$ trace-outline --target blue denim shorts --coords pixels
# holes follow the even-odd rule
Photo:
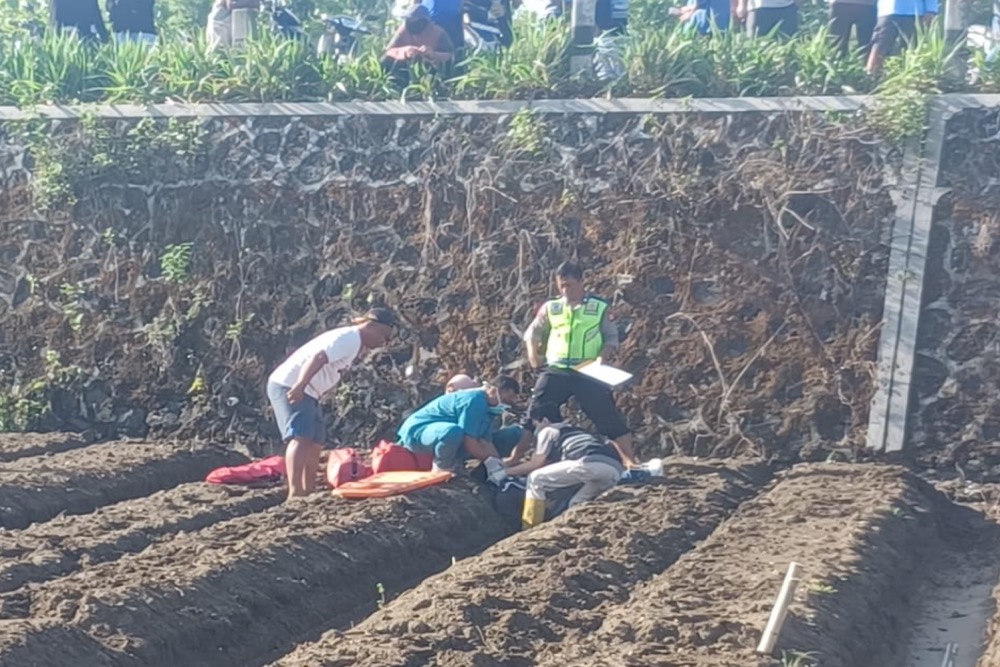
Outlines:
[[[288,401],[287,394],[289,388],[270,381],[267,386],[267,394],[274,412],[275,419],[284,443],[296,438],[302,438],[310,440],[321,445],[325,445],[326,439],[326,425],[319,401],[306,394],[301,401],[293,405]]]

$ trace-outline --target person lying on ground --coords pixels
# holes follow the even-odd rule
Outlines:
[[[544,521],[546,495],[565,488],[579,485],[579,489],[569,500],[568,509],[592,499],[617,484],[625,469],[620,453],[607,439],[566,423],[545,424],[536,432],[534,453],[528,461],[506,467],[507,477],[527,476],[522,521],[523,528],[530,528]]]
[[[434,453],[433,470],[453,470],[470,456],[484,463],[492,479],[497,480],[504,475],[501,456],[520,455],[530,444],[530,436],[518,425],[493,430],[493,417],[500,415],[517,400],[521,387],[512,377],[500,376],[484,387],[447,393],[426,403],[409,416],[398,429],[397,443],[415,453]]]
[[[398,323],[395,313],[385,308],[372,308],[365,316],[354,321],[352,325],[333,329],[320,334],[295,351],[269,375],[267,392],[283,441],[287,446],[285,456],[290,499],[307,495],[316,489],[316,475],[323,446],[326,441],[326,426],[319,401],[339,383],[342,372],[361,356],[363,351],[383,347],[388,343]]]
[[[445,30],[431,21],[429,10],[422,5],[416,5],[409,10],[403,23],[393,37],[387,47],[381,63],[384,71],[392,75],[398,85],[403,87],[409,84],[411,67],[418,62],[428,66],[433,72],[444,68],[453,59],[455,47]]]

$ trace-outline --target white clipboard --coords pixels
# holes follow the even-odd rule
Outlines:
[[[592,378],[612,388],[617,387],[632,379],[633,375],[627,372],[604,363],[598,359],[584,362],[574,367],[577,372]]]

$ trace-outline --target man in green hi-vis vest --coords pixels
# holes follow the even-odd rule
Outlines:
[[[603,299],[586,293],[583,284],[583,271],[577,264],[563,263],[556,271],[556,281],[561,297],[543,303],[524,335],[531,367],[538,370],[543,365],[543,353],[545,367],[534,387],[528,416],[534,423],[545,419],[550,423],[562,423],[561,407],[571,396],[575,396],[581,408],[599,432],[612,440],[627,467],[638,465],[633,455],[631,435],[615,404],[610,388],[598,381],[576,371],[573,367],[585,361],[601,358],[606,362],[619,344],[618,330],[609,315],[609,304]]]

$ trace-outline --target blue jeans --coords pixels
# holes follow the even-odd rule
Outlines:
[[[440,468],[451,469],[458,463],[468,459],[469,455],[462,446],[464,432],[458,425],[446,422],[437,422],[425,425],[414,433],[413,441],[401,443],[405,448],[415,453],[433,453],[435,465]],[[501,457],[509,456],[523,436],[523,428],[517,425],[499,429],[493,432],[490,439]]]
[[[274,411],[275,419],[285,444],[295,438],[304,438],[321,445],[325,445],[326,437],[326,425],[320,404],[317,400],[308,395],[303,396],[302,400],[293,405],[288,402],[287,394],[288,388],[274,382],[269,382],[267,386],[267,395]]]

